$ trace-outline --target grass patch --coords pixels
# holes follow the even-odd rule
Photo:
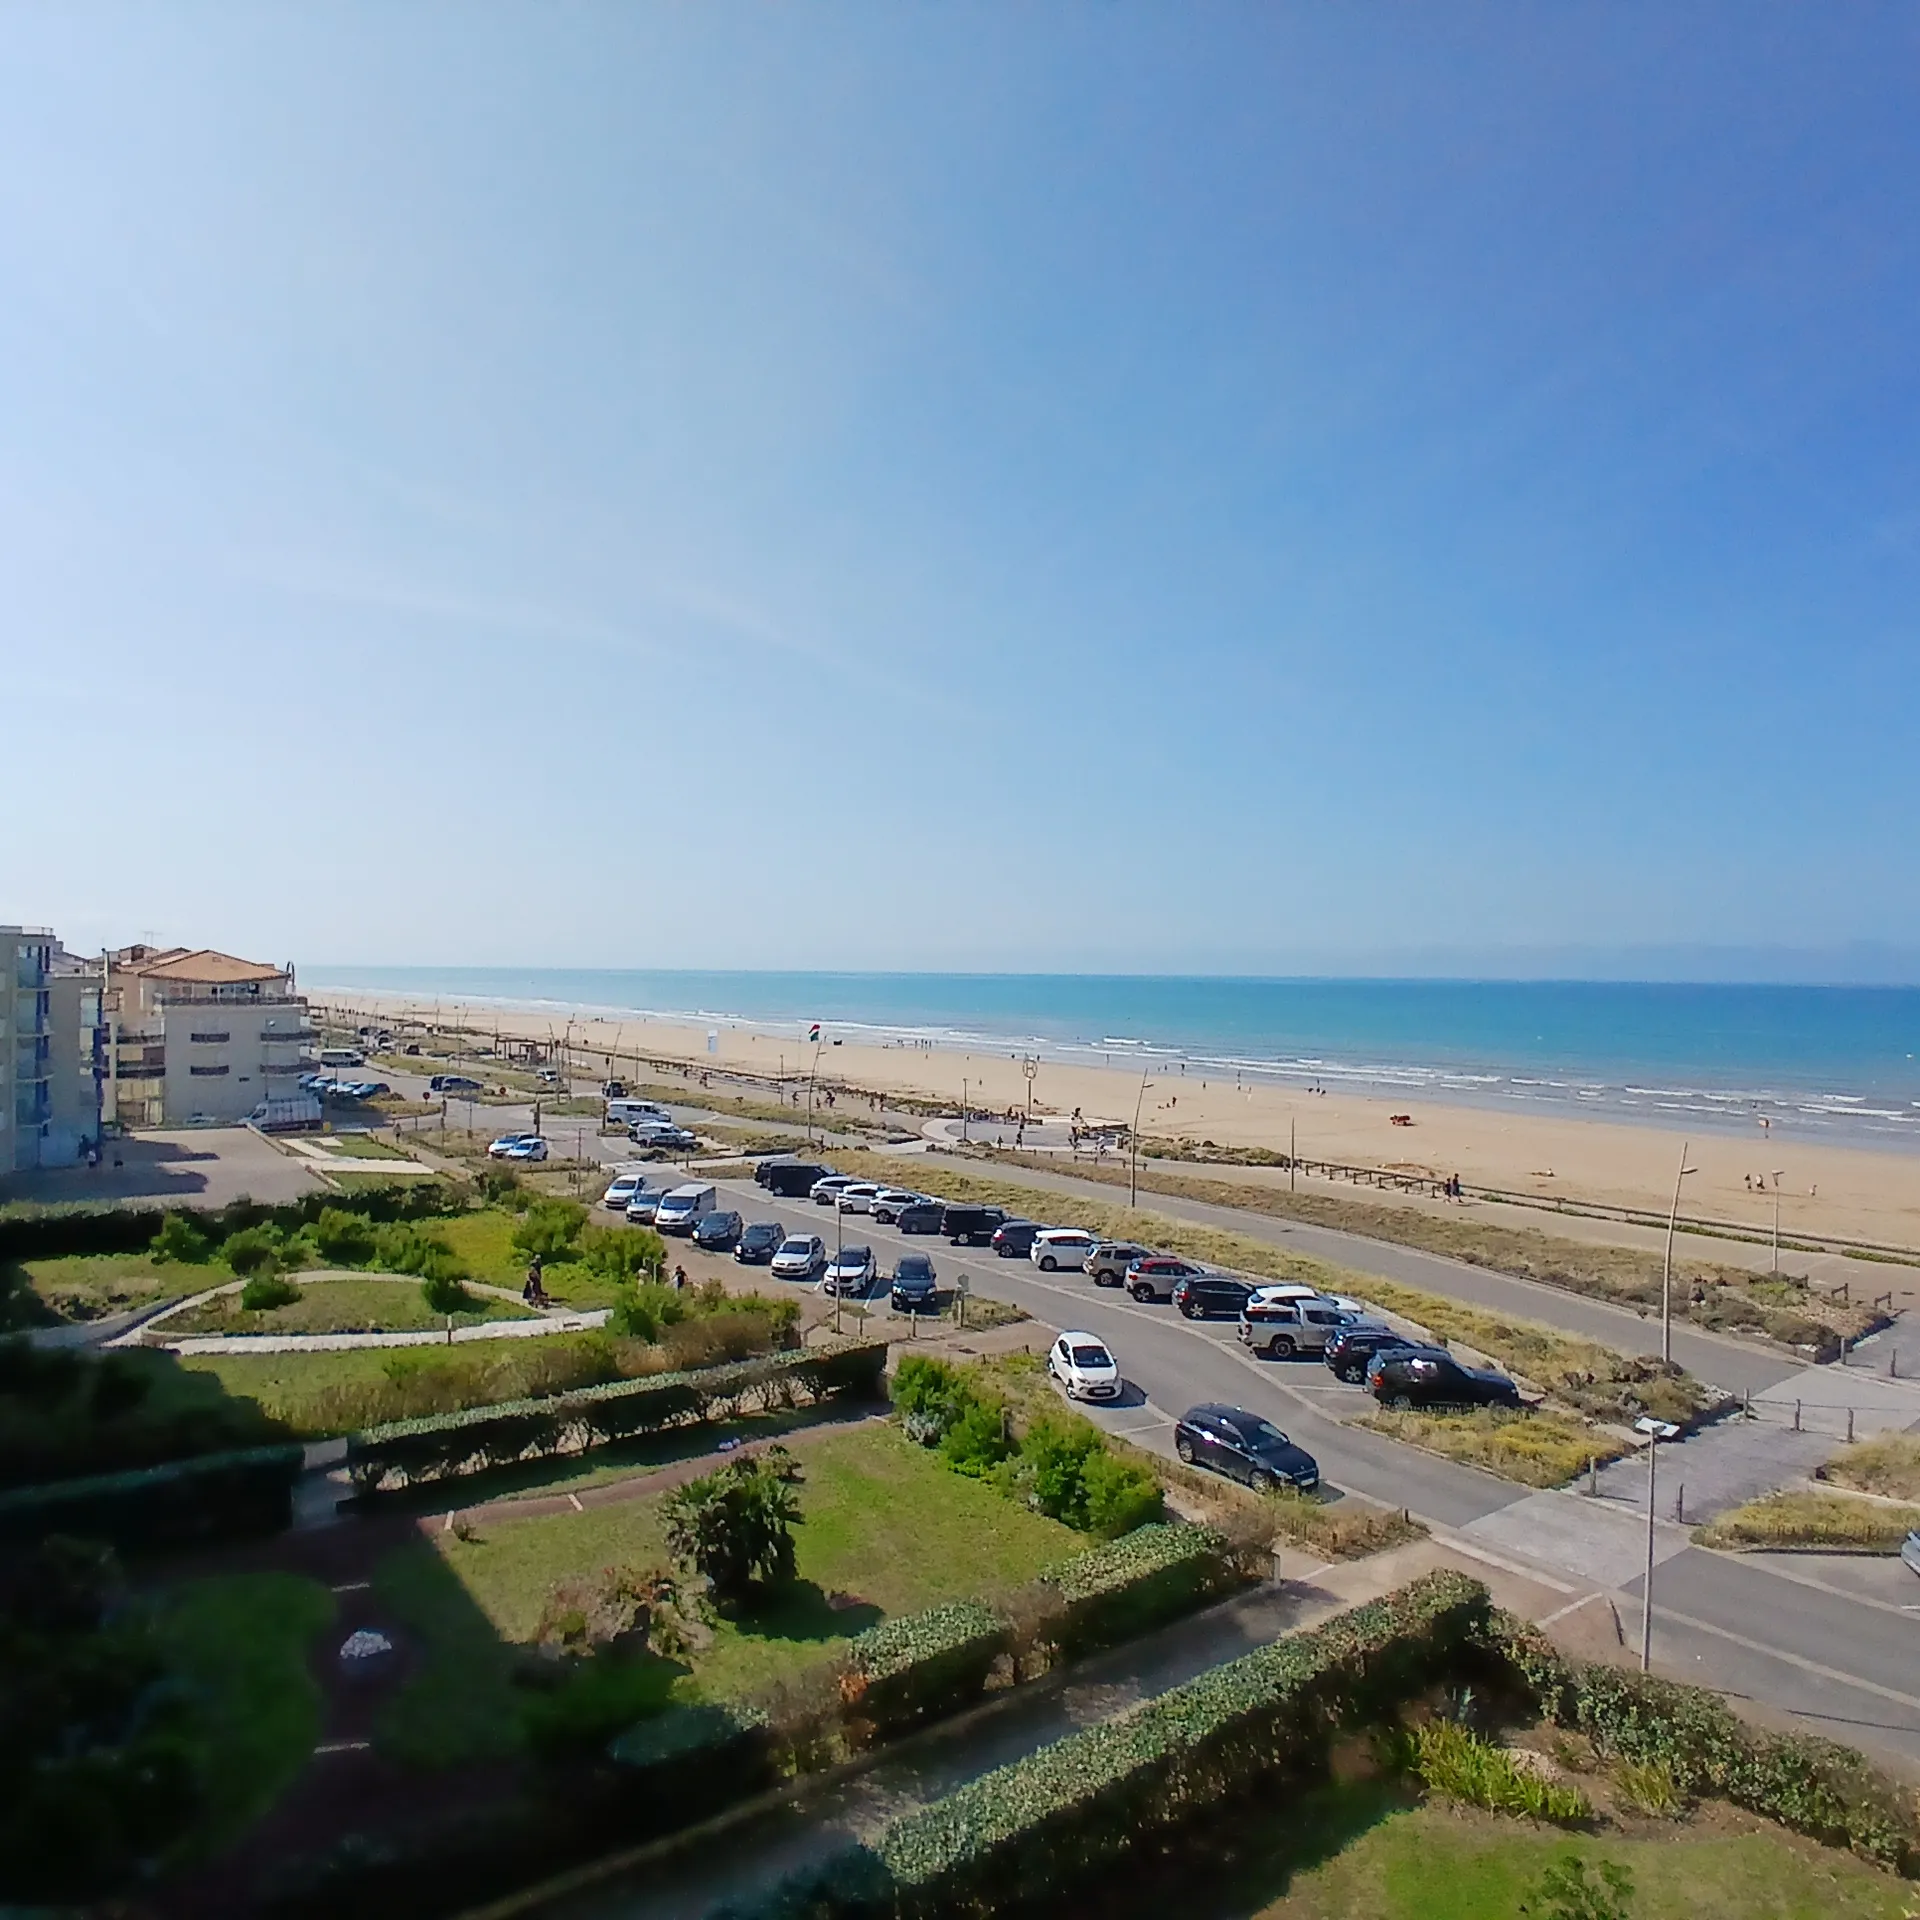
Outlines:
[[[350,1158],[366,1160],[394,1160],[407,1158],[401,1150],[371,1133],[359,1132],[343,1132],[322,1137],[325,1150]]]
[[[447,1317],[427,1309],[420,1282],[409,1275],[380,1279],[356,1275],[349,1277],[295,1278],[300,1297],[290,1304],[267,1311],[245,1311],[239,1293],[225,1294],[167,1318],[154,1332],[165,1339],[227,1334],[248,1335],[439,1330]],[[454,1325],[534,1317],[532,1310],[517,1302],[481,1295],[472,1310],[454,1314]]]
[[[1694,1531],[1693,1539],[1701,1545],[1731,1549],[1843,1548],[1897,1554],[1908,1531],[1920,1528],[1920,1506],[1893,1506],[1836,1493],[1785,1489],[1735,1508]]]
[[[805,1471],[796,1541],[798,1579],[793,1589],[763,1612],[719,1623],[712,1646],[693,1656],[662,1694],[680,1700],[740,1695],[800,1668],[883,1617],[916,1611],[942,1600],[1018,1585],[1080,1547],[1084,1538],[947,1469],[888,1425],[872,1424],[796,1442]],[[663,1493],[569,1514],[488,1523],[470,1541],[442,1532],[399,1548],[376,1569],[376,1587],[425,1652],[422,1668],[395,1699],[381,1729],[382,1745],[413,1764],[434,1766],[517,1752],[528,1738],[527,1692],[511,1682],[515,1648],[531,1640],[550,1587],[558,1580],[614,1565],[663,1566],[668,1559],[660,1522]]]
[[[1251,1838],[1240,1837],[1225,1897],[1202,1897],[1192,1911],[1208,1920],[1227,1911],[1266,1920],[1494,1920],[1517,1914],[1546,1868],[1572,1854],[1586,1861],[1591,1878],[1602,1861],[1626,1869],[1635,1889],[1630,1911],[1643,1916],[1689,1915],[1689,1920],[1901,1920],[1913,1909],[1910,1889],[1846,1855],[1769,1830],[1728,1834],[1681,1829],[1646,1839],[1613,1834],[1576,1840],[1475,1809],[1429,1804],[1406,1808],[1377,1786],[1325,1789],[1289,1806],[1286,1818],[1256,1825]],[[1127,1916],[1147,1911],[1147,1902],[1122,1896],[1119,1911]]]
[[[1355,1424],[1532,1488],[1561,1487],[1586,1470],[1592,1459],[1604,1464],[1632,1451],[1626,1442],[1567,1416],[1547,1411],[1513,1412],[1495,1408],[1455,1414],[1381,1411]]]
[[[126,1310],[148,1306],[199,1289],[201,1268],[174,1263],[158,1264],[146,1253],[98,1255],[78,1255],[13,1263],[0,1278],[0,1300],[18,1288],[38,1304],[39,1312],[29,1309],[26,1320],[89,1321]]]
[[[1920,1434],[1888,1433],[1846,1448],[1819,1470],[1817,1477],[1835,1485],[1890,1498],[1920,1503]]]
[[[1662,1286],[1662,1256],[1648,1249],[1565,1240],[1537,1230],[1480,1222],[1456,1209],[1441,1211],[1312,1193],[1291,1193],[1276,1185],[1176,1173],[1148,1164],[1138,1174],[1143,1189],[1347,1231],[1635,1307],[1658,1308]],[[1760,1332],[1790,1345],[1816,1343],[1831,1325],[1851,1333],[1868,1324],[1866,1312],[1816,1299],[1796,1283],[1768,1299],[1766,1277],[1675,1250],[1673,1313],[1714,1329]],[[1005,1156],[1013,1164],[1073,1173],[1077,1177],[1124,1187],[1128,1178],[1124,1164],[1060,1163],[1030,1156]]]
[[[192,1691],[194,1721],[202,1746],[211,1815],[200,1845],[214,1849],[229,1842],[269,1811],[309,1759],[321,1729],[321,1695],[308,1665],[309,1650],[335,1617],[334,1597],[317,1582],[285,1572],[253,1572],[192,1580],[164,1591],[155,1602],[156,1631],[170,1664]]]

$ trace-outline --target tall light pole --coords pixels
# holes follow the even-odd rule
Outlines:
[[[1642,1636],[1640,1665],[1643,1673],[1650,1669],[1655,1553],[1655,1487],[1657,1447],[1661,1440],[1676,1438],[1680,1430],[1677,1426],[1644,1416],[1635,1422],[1636,1429],[1646,1434],[1648,1439],[1648,1466]]]
[[[963,1075],[962,1126],[962,1140],[965,1144],[968,1139],[969,1104],[968,1099],[968,1079]]]
[[[815,1095],[817,1083],[817,1066],[824,1041],[816,1041],[810,1070],[808,1094],[808,1117],[807,1138],[809,1146],[813,1144],[814,1133]]]
[[[1770,1175],[1773,1185],[1772,1254],[1772,1277],[1778,1280],[1780,1269],[1780,1183],[1784,1170],[1775,1168]]]
[[[1027,1082],[1027,1120],[1030,1125],[1033,1117],[1033,1085],[1040,1064],[1037,1056],[1024,1056],[1022,1062],[1022,1069]]]
[[[1137,1177],[1139,1153],[1139,1128],[1144,1095],[1150,1084],[1143,1068],[1139,1091],[1136,1100],[1136,1112],[1130,1139],[1131,1146],[1129,1204],[1131,1208],[1137,1204]]]
[[[1673,1248],[1682,1183],[1684,1178],[1698,1171],[1687,1160],[1690,1142],[1683,1142],[1665,1242],[1662,1297],[1662,1363],[1671,1364],[1671,1297]]]

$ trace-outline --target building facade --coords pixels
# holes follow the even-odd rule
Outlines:
[[[99,966],[67,954],[49,929],[0,926],[0,1172],[72,1165],[100,1141],[101,1087],[105,1066]]]
[[[301,1054],[316,1038],[291,968],[250,962],[213,951],[132,947],[107,955],[105,964],[106,1106],[108,1117],[128,1128],[239,1123],[258,1117],[287,1123],[318,1101],[299,1084],[310,1065]]]

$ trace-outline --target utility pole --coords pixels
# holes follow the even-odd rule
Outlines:
[[[968,1100],[968,1079],[963,1075],[962,1128],[962,1142],[966,1142],[968,1138],[969,1105]]]
[[[1781,1204],[1780,1183],[1784,1170],[1776,1169],[1771,1171],[1773,1187],[1772,1252],[1772,1278],[1778,1279],[1780,1271],[1780,1210]]]
[[[1636,1430],[1646,1435],[1648,1464],[1642,1634],[1640,1666],[1643,1673],[1650,1670],[1655,1552],[1655,1499],[1657,1447],[1661,1440],[1678,1437],[1679,1427],[1644,1416],[1635,1422]]]
[[[1130,1139],[1131,1148],[1129,1202],[1130,1208],[1137,1205],[1137,1180],[1139,1153],[1139,1130],[1144,1094],[1150,1084],[1143,1068],[1140,1086],[1136,1101],[1136,1112]]]
[[[1297,1179],[1297,1122],[1290,1117],[1289,1132],[1289,1193],[1296,1191]]]
[[[1688,1164],[1689,1142],[1683,1142],[1665,1242],[1662,1296],[1662,1337],[1661,1356],[1664,1363],[1671,1364],[1671,1303],[1673,1250],[1682,1180],[1699,1169]]]

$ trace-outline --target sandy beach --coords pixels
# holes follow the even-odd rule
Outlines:
[[[1664,1212],[1671,1201],[1683,1136],[1661,1128],[1332,1092],[1320,1094],[1264,1082],[1239,1085],[1175,1068],[1152,1070],[1140,1110],[1142,1134],[1212,1140],[1222,1146],[1257,1147],[1367,1166],[1432,1172],[1520,1195]],[[1920,1158],[1908,1152],[1816,1145],[1757,1131],[1750,1137],[1720,1133],[1691,1135],[1682,1211],[1766,1233],[1773,1224],[1773,1200],[1748,1183],[1780,1169],[1780,1229],[1908,1248],[1920,1247]],[[829,1044],[819,1052],[820,1081],[944,1102],[957,1114],[963,1095],[976,1110],[1024,1106],[1030,1088],[1018,1054],[912,1046]],[[671,1060],[766,1080],[804,1080],[815,1052],[798,1031],[770,1031],[745,1022],[698,1027],[653,1020],[588,1020],[572,1023],[575,1053]],[[1041,1061],[1031,1087],[1035,1113],[1065,1116],[1078,1109],[1087,1122],[1131,1122],[1141,1081],[1133,1071]],[[460,1012],[443,1002],[442,1018],[541,1041],[555,1029],[551,1017],[478,1006]],[[388,1017],[427,1018],[432,1008],[399,995],[325,990],[319,1000]],[[1409,1114],[1411,1126],[1392,1124],[1395,1113]]]

